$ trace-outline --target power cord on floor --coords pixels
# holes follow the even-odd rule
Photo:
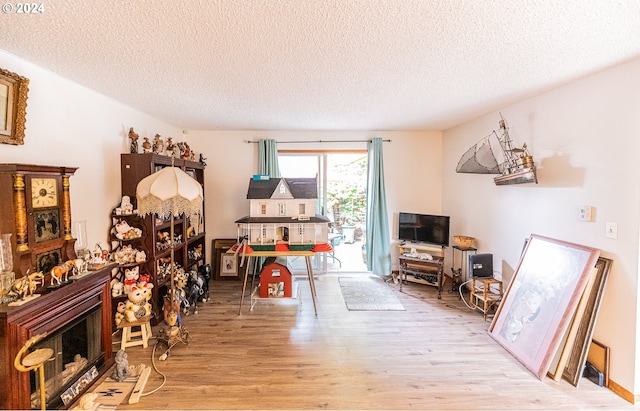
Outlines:
[[[147,396],[152,394],[156,392],[162,388],[165,384],[167,380],[167,379],[166,375],[159,371],[156,365],[155,360],[155,355],[156,349],[159,343],[158,341],[154,346],[152,353],[151,360],[153,369],[159,374],[162,376],[163,380],[161,384],[156,388],[151,391],[147,392],[143,392],[140,396]]]
[[[466,306],[471,310],[475,310],[482,307],[478,306],[480,305],[474,304],[473,306],[468,303],[467,302],[463,295],[462,291],[465,285],[470,283],[474,280],[470,279],[465,282],[461,283],[458,288],[459,293],[461,299]],[[501,277],[501,273],[497,271],[493,271],[494,278],[496,278]]]
[[[141,394],[141,396],[151,395],[161,389],[167,381],[166,375],[159,371],[155,362],[155,355],[157,347],[161,342],[167,345],[167,348],[164,353],[160,355],[159,359],[162,361],[166,360],[170,354],[171,349],[176,345],[180,343],[187,345],[190,343],[190,335],[188,331],[181,326],[171,327],[167,330],[160,330],[161,337],[157,337],[157,342],[154,346],[151,360],[153,369],[164,378],[160,386],[149,392]]]
[[[478,308],[480,306],[476,305],[472,306],[468,303],[467,302],[463,295],[462,291],[464,287],[465,286],[473,281],[472,279],[465,282],[464,282],[459,285],[458,289],[460,296],[460,297],[463,302],[470,310],[474,310]]]

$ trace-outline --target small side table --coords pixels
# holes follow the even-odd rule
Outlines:
[[[501,301],[503,293],[503,288],[502,281],[492,278],[472,278],[472,285],[470,297],[470,303],[483,312],[485,322],[486,321],[490,310]],[[492,291],[492,285],[497,285],[497,293],[494,288]]]

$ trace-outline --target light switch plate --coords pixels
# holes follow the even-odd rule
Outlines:
[[[606,223],[606,237],[612,239],[617,239],[618,237],[618,227],[616,223]]]

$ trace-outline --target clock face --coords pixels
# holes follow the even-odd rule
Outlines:
[[[57,180],[50,178],[33,178],[31,181],[32,203],[34,208],[38,208],[49,207],[58,205],[57,188]]]

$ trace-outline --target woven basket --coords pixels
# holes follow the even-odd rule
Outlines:
[[[458,247],[464,249],[473,247],[475,239],[474,237],[459,235],[455,235],[454,238],[454,244]]]

